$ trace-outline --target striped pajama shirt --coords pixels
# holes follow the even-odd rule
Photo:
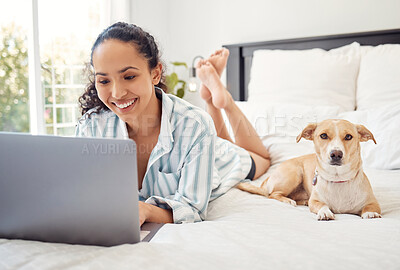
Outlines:
[[[175,223],[197,222],[205,219],[207,212],[208,203],[222,195],[238,183],[244,180],[251,168],[251,159],[247,151],[227,141],[216,136],[216,131],[212,119],[209,114],[179,98],[156,89],[157,98],[162,99],[162,111],[160,132],[157,143],[150,155],[141,190],[139,190],[139,199],[165,209],[172,209]],[[101,137],[108,138],[129,139],[126,124],[111,111],[102,111],[98,113],[94,113],[88,118],[89,111],[78,123],[76,130],[76,136],[85,137]],[[137,150],[140,151],[140,145],[137,145]]]

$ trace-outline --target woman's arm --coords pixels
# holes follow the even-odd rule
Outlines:
[[[173,217],[172,210],[163,209],[154,205],[139,201],[139,213],[140,227],[144,222],[165,223],[173,223]]]
[[[194,140],[189,145],[189,151],[184,155],[184,164],[180,171],[177,187],[173,194],[166,196],[153,195],[146,200],[146,203],[154,205],[167,204],[173,211],[172,219],[174,223],[186,223],[202,221],[205,217],[212,190],[213,180],[215,148],[215,136],[208,133],[201,133],[200,135],[189,137],[189,140]]]

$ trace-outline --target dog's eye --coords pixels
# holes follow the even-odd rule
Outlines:
[[[345,136],[345,140],[350,140],[354,137],[352,135],[348,134]]]
[[[324,140],[328,138],[327,134],[326,133],[322,133],[320,136],[320,138],[324,139]]]

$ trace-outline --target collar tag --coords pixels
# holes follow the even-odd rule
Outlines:
[[[312,181],[312,185],[315,186],[317,182],[318,174],[317,170],[316,170]]]

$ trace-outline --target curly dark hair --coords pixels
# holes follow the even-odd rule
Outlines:
[[[90,64],[88,64],[86,69],[89,81],[82,96],[79,97],[79,103],[82,115],[94,108],[95,108],[88,116],[89,118],[92,113],[97,113],[101,110],[111,110],[99,99],[95,83],[95,76],[93,72],[93,53],[96,48],[105,41],[108,40],[113,39],[134,44],[140,54],[147,59],[149,69],[151,70],[155,68],[161,61],[160,53],[154,37],[136,25],[122,22],[117,22],[105,29],[97,38],[91,50]],[[164,71],[163,69],[160,81],[156,86],[167,92],[167,87],[164,82],[165,80]]]

